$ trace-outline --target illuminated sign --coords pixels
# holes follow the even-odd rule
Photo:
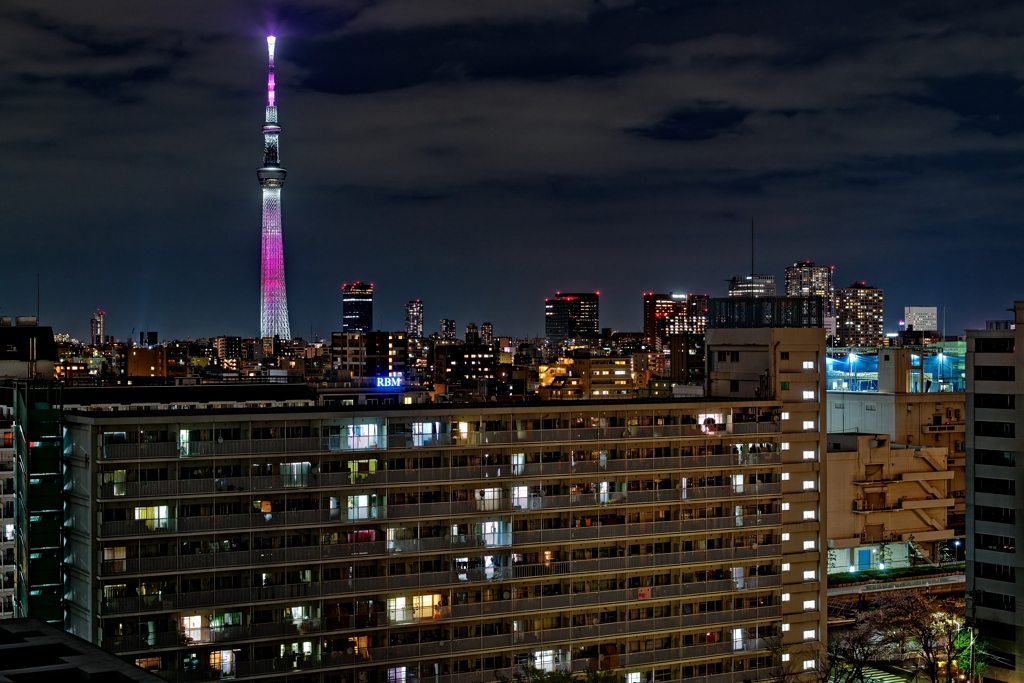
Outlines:
[[[401,388],[403,384],[402,378],[398,376],[388,376],[384,377],[376,377],[376,388]]]

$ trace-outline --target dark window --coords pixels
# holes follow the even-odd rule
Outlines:
[[[1015,381],[1015,366],[975,366],[975,380],[994,381]]]
[[[720,362],[726,362],[728,357],[728,352],[724,351],[718,351],[717,354],[717,360]]]
[[[737,351],[732,351],[730,355],[730,361],[733,362],[738,362],[739,360],[739,352]]]
[[[1016,670],[1015,662],[1016,660],[1016,655],[995,649],[989,648],[986,654],[987,664],[1003,669],[1014,671]],[[997,679],[987,677],[983,678],[986,683],[1003,683]]]
[[[998,466],[1006,466],[1011,467],[1015,466],[1015,452],[1002,451],[982,449],[977,449],[975,452],[975,464]]]
[[[1015,539],[1012,537],[995,535],[991,534],[975,533],[976,540],[975,545],[976,549],[979,549],[1011,553],[1015,553]]]
[[[1001,479],[985,477],[975,477],[975,491],[979,493],[984,493],[1004,495],[1015,495],[1015,480]]]
[[[985,638],[994,638],[1003,640],[1016,641],[1016,628],[1012,625],[978,618],[975,622],[981,633]]]
[[[1015,524],[1015,509],[981,505],[975,505],[975,517],[977,520],[1010,524]]]
[[[1011,394],[975,394],[974,399],[975,408],[1015,409],[1015,395]]]
[[[975,340],[975,351],[982,353],[1011,353],[1015,352],[1015,338],[979,338]]]
[[[989,437],[1015,438],[1015,424],[1007,422],[983,421],[975,421],[974,436]]]
[[[1015,612],[1015,597],[1011,595],[1002,594],[989,591],[984,591],[977,599],[977,605],[981,607],[985,607],[1004,611]]]
[[[730,380],[730,392],[738,392],[739,390],[739,381],[737,380]]]
[[[780,352],[780,359],[783,360],[789,360],[789,352],[787,351],[782,351],[784,352]]]
[[[1016,579],[1015,571],[1015,567],[982,562],[975,562],[975,575],[976,577],[1011,583],[1015,583]]]

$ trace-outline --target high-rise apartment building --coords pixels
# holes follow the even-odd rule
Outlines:
[[[1021,421],[1017,398],[1024,404],[1020,381],[1024,376],[1024,363],[1015,350],[1024,346],[1024,301],[1015,301],[1013,320],[990,322],[985,330],[967,330],[966,453],[967,590],[973,605],[969,605],[968,614],[976,616],[975,626],[990,645],[985,680],[1018,683],[1024,680],[1021,662],[1024,657],[1024,630],[1019,619],[1017,604],[1024,602],[1024,584],[1016,573],[1024,569],[1016,549],[1020,540],[1024,546],[1024,534],[1016,516],[1021,513],[1020,490],[1024,462],[1017,464],[1017,453],[1024,453],[1024,423],[1019,434],[1017,428]]]
[[[595,336],[599,333],[599,293],[563,293],[559,292],[554,299],[545,299],[545,334],[548,346],[554,348],[562,345],[568,340],[580,337]]]
[[[291,339],[283,256],[283,242],[281,212],[281,194],[287,173],[280,163],[279,137],[281,130],[278,120],[275,84],[275,64],[274,60],[276,41],[275,36],[268,36],[267,40],[269,57],[267,101],[263,129],[263,164],[257,171],[263,199],[262,224],[261,287],[261,338],[276,337],[284,340]]]
[[[405,307],[405,329],[408,338],[423,338],[423,304],[421,300],[415,300],[407,303]]]
[[[360,332],[368,332],[373,330],[373,285],[360,282],[343,285],[343,332],[351,333]]]
[[[489,346],[493,345],[494,339],[493,325],[489,322],[482,322],[480,329],[480,340],[482,344]]]
[[[914,331],[935,331],[939,330],[938,322],[937,307],[904,307],[904,322],[905,326],[908,330],[912,327]]]
[[[827,318],[835,317],[835,291],[833,279],[834,267],[817,266],[811,261],[799,261],[785,269],[785,296],[822,296],[825,305],[824,314]]]
[[[441,339],[447,341],[452,341],[456,340],[456,321],[452,319],[440,319],[440,331]]]
[[[104,319],[106,315],[104,311],[97,309],[94,317],[90,320],[91,338],[91,343],[95,346],[101,346],[106,343]]]
[[[848,287],[836,289],[837,311],[837,333],[839,346],[880,346],[884,338],[884,293],[882,289],[870,286],[863,282],[854,283]]]
[[[728,282],[728,297],[767,297],[776,295],[776,288],[774,275],[755,274],[754,275],[738,276],[731,278]]]
[[[480,344],[480,335],[478,326],[474,323],[471,322],[466,326],[464,339],[467,344]]]
[[[0,422],[0,619],[12,618],[14,613],[15,581],[17,571],[15,534],[14,455],[14,435],[11,421],[3,418]]]
[[[548,670],[607,669],[645,681],[700,679],[736,683],[769,676],[780,643],[796,671],[817,667],[825,625],[819,463],[824,426],[817,399],[823,389],[824,337],[820,330],[709,329],[709,353],[727,357],[713,368],[713,400],[527,405],[455,404],[382,410],[371,406],[319,407],[312,389],[302,386],[243,386],[232,399],[221,386],[168,387],[157,410],[150,387],[67,390],[58,430],[34,430],[40,440],[63,431],[67,448],[52,444],[71,481],[96,484],[57,489],[38,503],[54,507],[65,553],[52,555],[63,579],[35,597],[54,596],[68,630],[174,681],[297,675],[304,681],[489,681],[524,664]],[[770,367],[770,392],[757,393],[746,378]],[[26,563],[29,579],[47,566]]]

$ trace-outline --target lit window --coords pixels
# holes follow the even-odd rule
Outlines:
[[[782,571],[789,571],[790,569],[790,563],[783,563],[782,566]]]
[[[815,610],[815,600],[811,599],[812,600],[805,600],[803,603],[803,610]]]
[[[815,510],[804,510],[803,513],[803,520],[815,520]]]
[[[809,670],[814,668],[815,664],[814,660],[803,660],[803,670]],[[812,634],[811,638],[813,638],[813,630]]]
[[[815,450],[803,450],[803,460],[811,460],[815,459]]]
[[[816,546],[815,540],[807,540],[803,542],[803,550],[814,550]]]
[[[784,622],[781,626],[781,630],[784,632],[788,632],[790,629],[790,624]]]
[[[816,633],[814,629],[811,629],[803,631],[803,640],[811,640],[815,638],[815,633]],[[811,661],[812,666],[814,661]],[[805,666],[807,663],[805,661]]]
[[[814,362],[812,361],[803,361],[802,365],[803,369],[814,369]]]
[[[812,419],[811,421],[803,421],[803,427],[801,427],[805,430],[811,430],[815,429],[815,423]]]
[[[801,393],[804,400],[815,400],[815,392],[812,390],[805,390]]]
[[[790,533],[788,532],[783,532],[781,535],[781,539],[782,541],[786,541],[790,540]]]
[[[803,480],[803,490],[807,491],[808,490],[815,490],[815,484],[814,480]]]
[[[805,570],[803,573],[803,580],[816,580],[816,570]]]
[[[790,508],[790,504],[787,502],[783,502],[781,505],[781,509],[784,511],[788,511]]]
[[[781,480],[783,481],[787,481],[791,478],[790,477],[788,472],[782,472],[781,475]]]
[[[787,653],[785,653],[781,655],[781,661],[786,662],[790,661],[790,655]]]
[[[786,602],[790,601],[790,594],[788,593],[783,593],[781,596],[781,600],[782,602]]]
[[[784,420],[789,420],[790,416],[789,412],[782,412],[781,415],[781,419]],[[788,446],[788,443],[784,445]]]

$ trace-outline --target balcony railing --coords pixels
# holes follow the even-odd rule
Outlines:
[[[250,513],[103,522],[100,527],[100,535],[105,538],[159,534],[184,533],[238,529],[254,529],[350,522],[364,524],[369,520],[431,518],[472,515],[488,515],[498,512],[583,509],[592,508],[599,512],[612,506],[704,500],[768,497],[781,494],[781,483],[769,483],[675,489],[548,496],[532,495],[521,497],[399,505],[383,505],[352,509],[306,510],[267,513],[256,511]]]
[[[315,562],[342,559],[480,548],[498,548],[543,543],[625,538],[637,541],[661,535],[738,528],[764,528],[781,525],[781,514],[769,514],[625,524],[604,524],[587,527],[508,532],[482,535],[463,535],[401,540],[338,544],[228,552],[177,555],[105,561],[101,572],[106,576],[126,574],[159,573],[302,562]]]
[[[366,436],[350,435],[280,439],[254,439],[123,444],[107,444],[103,446],[103,458],[110,460],[203,457],[207,456],[330,451],[371,451],[539,443],[561,443],[697,437],[737,434],[771,434],[780,432],[779,423],[773,422],[702,425],[631,426],[603,428],[455,432],[423,434],[382,434]]]
[[[260,587],[109,598],[104,600],[103,613],[108,614],[179,610],[202,607],[334,596],[425,588],[455,587],[472,583],[497,582],[517,579],[641,569],[755,558],[781,556],[781,546],[777,544],[748,547],[666,553],[497,567],[349,579]],[[770,577],[754,577],[740,581],[744,589],[766,585]]]
[[[149,498],[163,496],[215,494],[236,492],[331,488],[354,486],[386,485],[505,479],[509,480],[526,477],[637,472],[665,470],[673,471],[715,468],[774,465],[781,463],[781,454],[777,452],[602,460],[494,465],[465,467],[399,469],[381,469],[374,472],[347,472],[249,477],[231,477],[107,483],[101,485],[100,498]]]

